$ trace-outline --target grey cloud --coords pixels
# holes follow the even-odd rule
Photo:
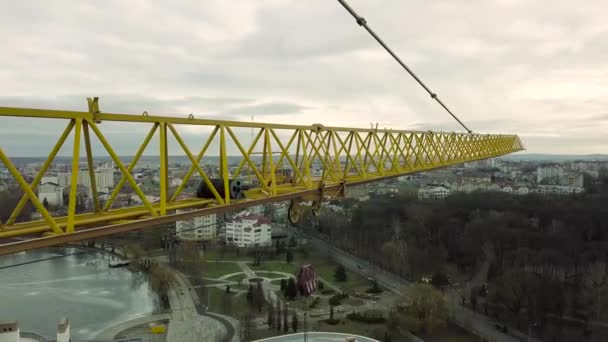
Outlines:
[[[338,4],[322,0],[298,1],[244,1],[236,3],[214,0],[167,5],[156,1],[128,4],[117,0],[100,3],[59,1],[46,5],[28,0],[8,3],[0,15],[0,38],[5,47],[0,57],[0,106],[12,106],[86,110],[85,96],[101,96],[101,111],[138,114],[145,110],[152,114],[248,120],[248,115],[275,115],[276,122],[288,123],[308,118],[313,122],[369,127],[369,122],[378,121],[391,127],[461,131],[458,125],[362,30]],[[604,130],[608,75],[605,20],[608,4],[600,0],[592,0],[574,8],[568,1],[540,2],[483,0],[442,2],[389,0],[381,2],[352,0],[351,4],[443,101],[477,132],[495,132],[579,136],[578,143],[594,152],[604,152],[600,136],[592,133]],[[60,134],[61,124],[34,123],[28,129],[23,121],[0,120],[0,146],[26,153],[37,153],[27,136],[37,134],[42,139]],[[526,145],[530,152],[559,152],[575,140],[547,144],[545,139],[527,138]],[[127,138],[117,138],[123,132],[145,133],[145,127],[104,125],[115,133],[116,144],[130,149]],[[194,143],[201,138],[189,131]],[[565,96],[547,91],[553,87]]]
[[[224,112],[225,114],[240,115],[275,115],[290,114],[299,113],[308,108],[308,107],[293,103],[285,102],[272,102],[268,103],[265,103],[233,108],[228,110]]]

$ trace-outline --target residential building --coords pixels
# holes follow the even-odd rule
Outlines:
[[[202,241],[210,241],[215,239],[217,232],[217,217],[215,213],[210,215],[200,216],[192,219],[176,221],[176,233],[179,238],[183,240]],[[188,210],[176,210],[177,215],[178,214],[190,211]]]
[[[570,174],[565,174],[561,177],[560,184],[561,185],[582,188],[584,184],[584,178],[582,173],[568,173]]]
[[[552,165],[550,166],[542,166],[537,168],[537,183],[541,183],[544,180],[548,179],[552,179],[558,182],[563,175],[563,170],[561,166],[556,165]]]
[[[49,205],[58,206],[62,206],[64,202],[63,189],[62,187],[55,183],[42,183],[38,188],[38,198],[41,203],[43,203],[45,199]]]
[[[447,197],[450,193],[450,190],[442,186],[432,186],[434,187],[421,188],[418,192],[418,198],[421,199],[438,199]]]
[[[106,188],[110,188],[114,187],[114,170],[111,168],[98,168],[95,172],[95,180],[97,189]],[[90,178],[88,170],[80,170],[78,173],[78,184],[81,184],[90,188],[91,186]],[[71,184],[71,173],[59,173],[57,176],[57,184],[63,187]]]
[[[272,244],[271,235],[271,223],[270,219],[260,214],[251,214],[246,212],[242,214],[226,221],[226,237],[225,235],[226,243],[240,247],[269,246]]]
[[[580,187],[565,186],[559,185],[539,185],[537,188],[535,192],[537,192],[543,194],[561,194],[559,195],[568,194],[573,194],[580,193],[584,192],[584,189]]]

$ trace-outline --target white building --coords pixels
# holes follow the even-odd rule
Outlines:
[[[577,173],[572,173],[568,174],[564,174],[561,178],[560,181],[560,185],[564,185],[574,187],[582,188],[584,184],[584,179],[583,174]]]
[[[513,188],[510,186],[508,185],[504,187],[501,190],[502,192],[511,193],[513,192]]]
[[[524,186],[519,188],[515,191],[516,194],[523,195],[527,195],[529,192],[529,188]]]
[[[537,192],[543,194],[555,194],[562,195],[571,194],[575,194],[584,192],[584,189],[579,187],[564,186],[556,185],[539,185],[535,192]]]
[[[271,224],[270,219],[259,214],[253,215],[254,214],[244,213],[246,214],[234,218],[226,222],[226,243],[240,247],[269,246],[272,244],[271,235]]]
[[[217,217],[215,213],[210,215],[201,216],[188,220],[176,221],[176,233],[179,238],[184,240],[201,241],[210,241],[216,238],[217,230]],[[178,214],[190,211],[188,210],[176,210],[177,215]]]
[[[179,187],[182,183],[183,182],[182,179],[178,178],[172,178],[169,183],[171,187]]]
[[[444,198],[450,195],[450,190],[442,186],[437,186],[435,187],[421,188],[418,192],[418,198],[421,199],[430,199],[428,198],[437,199]]]
[[[49,205],[58,206],[62,206],[64,202],[63,189],[62,187],[55,183],[43,183],[38,188],[38,198],[41,203],[43,203],[45,199]]]
[[[99,189],[106,188],[110,188],[114,187],[114,170],[111,168],[98,168],[95,172],[95,177],[96,187]],[[90,188],[91,186],[90,178],[88,170],[81,170],[78,174],[78,184],[86,186]],[[71,184],[71,173],[59,173],[57,176],[57,184],[63,187],[67,186]]]
[[[563,171],[562,167],[556,165],[556,166],[537,167],[537,183],[541,183],[542,180],[549,178],[554,178],[558,180],[562,177],[563,173]]]

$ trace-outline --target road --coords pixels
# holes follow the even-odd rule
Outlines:
[[[379,341],[371,338],[355,335],[336,333],[314,332],[308,332],[308,333],[300,333],[269,338],[254,341],[257,342],[292,342],[300,342],[305,341],[305,334],[306,334],[306,340],[310,342],[328,342],[345,341],[347,337],[354,337],[356,342],[377,342]]]
[[[365,277],[372,277],[378,281],[378,283],[390,291],[400,296],[407,297],[407,290],[412,284],[406,280],[372,265],[371,268],[368,262],[332,246],[325,241],[306,234],[306,238],[310,240],[314,248],[321,252],[330,252],[335,261],[344,265],[347,269],[360,274]],[[459,307],[453,311],[455,321],[468,330],[496,342],[517,342],[522,341],[521,336],[526,334],[516,331],[517,337],[505,334],[496,330],[493,322],[484,316],[462,307]]]

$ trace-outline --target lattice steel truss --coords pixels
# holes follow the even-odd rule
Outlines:
[[[66,127],[32,182],[27,182],[3,150],[0,136],[0,160],[14,178],[23,192],[23,196],[6,222],[0,222],[0,238],[20,236],[49,236],[24,242],[0,245],[0,254],[130,230],[226,210],[231,210],[273,201],[323,199],[329,196],[343,195],[349,186],[445,167],[456,164],[495,157],[523,150],[523,145],[516,135],[479,134],[329,127],[318,124],[307,126],[210,120],[161,116],[100,113],[97,98],[89,100],[89,111],[83,112],[0,107],[0,116],[27,118],[49,118],[66,121]],[[37,197],[35,190],[70,134],[73,139],[70,188],[67,215],[53,217]],[[128,166],[123,163],[100,127],[110,121],[149,124],[151,128]],[[132,172],[147,146],[157,133],[159,138],[160,184],[159,201],[151,202],[133,177]],[[91,144],[92,134],[98,139],[123,175],[104,205],[99,202],[95,180]],[[171,193],[168,181],[168,139],[174,137],[191,164],[180,186]],[[80,157],[86,157],[90,178],[93,206],[91,212],[76,214],[77,177]],[[191,151],[176,128],[177,125],[206,126],[212,129],[211,133],[201,139],[203,143],[197,154]],[[224,182],[223,190],[215,187],[200,163],[212,154],[209,148],[212,144],[219,145],[218,158],[219,176]],[[213,194],[208,198],[184,198],[183,189],[194,174],[199,176]],[[229,192],[229,179],[241,176],[246,173],[252,176],[254,186],[244,192],[244,198],[232,199]],[[124,208],[113,208],[113,201],[127,182],[143,204]],[[43,218],[26,222],[15,221],[29,200]],[[255,138],[246,146],[235,132],[238,127],[254,130]],[[238,151],[241,160],[236,168],[229,170],[227,145]],[[175,214],[175,209],[193,208],[192,212]],[[84,139],[85,152],[80,151],[80,139]]]

